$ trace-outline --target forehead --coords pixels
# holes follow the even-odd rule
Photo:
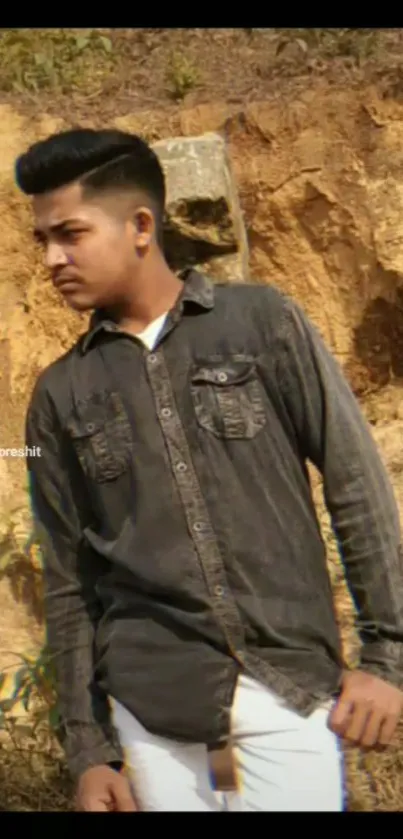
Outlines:
[[[33,198],[32,204],[36,230],[45,232],[50,230],[54,227],[58,227],[71,221],[80,221],[95,224],[106,223],[107,215],[104,208],[84,200],[80,184],[73,184]]]

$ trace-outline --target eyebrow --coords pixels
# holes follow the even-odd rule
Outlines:
[[[52,225],[49,227],[49,231],[54,233],[61,232],[67,227],[72,224],[82,224],[84,223],[82,219],[72,217]],[[44,231],[41,229],[36,227],[33,232],[34,238],[40,238],[44,236]]]

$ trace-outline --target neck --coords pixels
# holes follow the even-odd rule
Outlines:
[[[170,269],[162,255],[158,254],[148,261],[142,264],[126,300],[118,306],[109,309],[108,313],[123,330],[135,333],[142,331],[153,321],[173,308],[182,290],[183,283]]]

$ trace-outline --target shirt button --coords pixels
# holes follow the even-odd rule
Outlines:
[[[228,377],[226,373],[222,372],[221,371],[218,375],[218,381],[223,383],[227,381]]]
[[[187,470],[187,466],[186,463],[182,462],[178,462],[176,466],[176,470],[179,472],[184,472]]]
[[[92,433],[95,429],[95,427],[94,423],[88,423],[87,422],[86,429],[88,433]]]
[[[214,590],[216,596],[221,597],[224,595],[224,589],[222,586],[218,585],[217,585]]]
[[[193,530],[196,532],[200,532],[204,530],[205,528],[205,524],[202,522],[195,522],[193,526]]]
[[[157,356],[154,354],[150,354],[148,357],[148,362],[149,364],[153,364],[156,363],[157,359]]]
[[[163,418],[167,418],[171,417],[172,413],[171,409],[167,408],[163,408],[161,411],[161,415]]]

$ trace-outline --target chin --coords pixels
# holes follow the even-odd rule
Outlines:
[[[85,312],[90,311],[97,307],[95,302],[83,296],[71,294],[64,294],[63,297],[65,304],[70,308],[76,311],[81,312]]]

